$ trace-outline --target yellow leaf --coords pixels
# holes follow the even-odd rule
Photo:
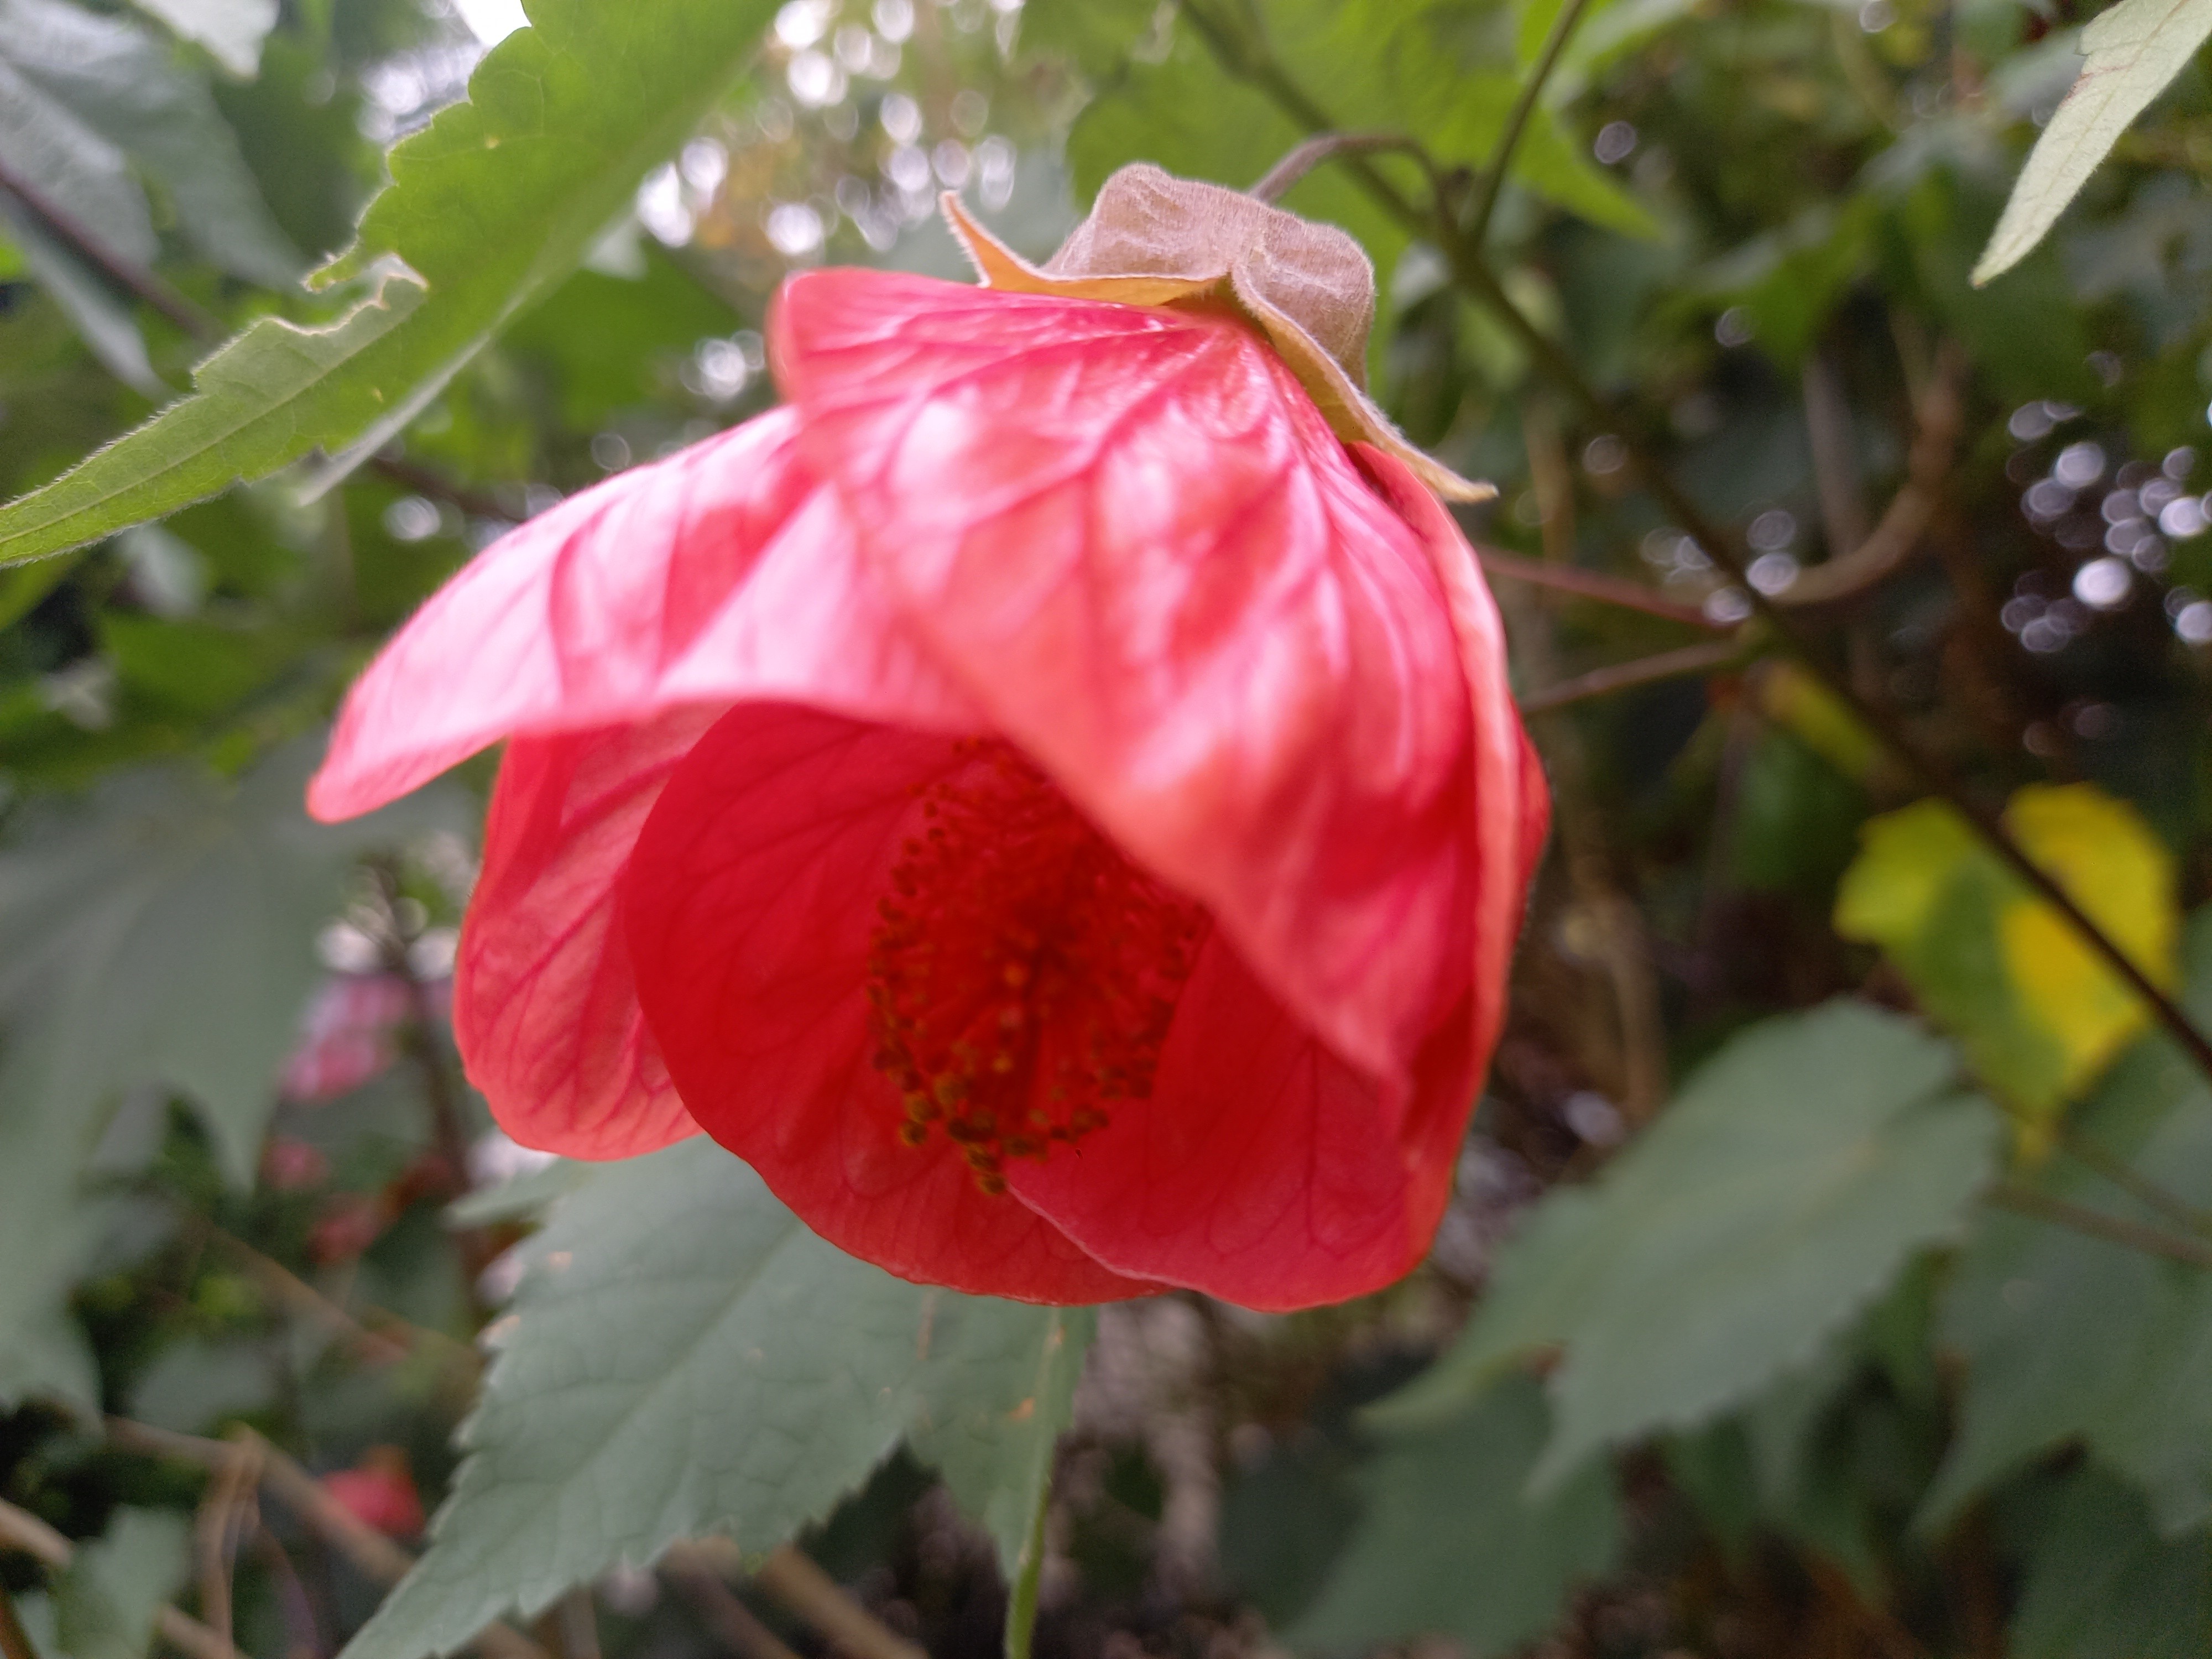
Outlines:
[[[1778,663],[1759,678],[1759,697],[1765,713],[1844,776],[1863,783],[1875,769],[1881,752],[1878,743],[1851,712],[1806,672],[1793,663]]]
[[[1839,888],[1834,925],[1843,936],[1877,945],[1911,986],[1925,1012],[1959,1038],[1984,1082],[2010,1102],[2031,1126],[2045,1123],[2149,1023],[2149,1011],[2053,907],[2036,897],[1949,806],[1928,799],[1869,822],[1859,854]],[[2179,923],[2172,856],[2130,806],[2090,785],[2027,787],[2008,803],[2004,823],[2028,856],[2048,872],[2157,985],[2175,982]],[[2024,1127],[2024,1143],[2032,1146],[2044,1131]]]
[[[2053,875],[2097,924],[2161,989],[2176,982],[2179,920],[2172,855],[2131,809],[2088,785],[2029,787],[2016,793],[2005,815],[2007,825],[2032,860]],[[2126,1041],[2149,1025],[2150,1012],[2062,915],[2045,903],[2023,897],[2007,906],[2000,923],[2006,961],[2027,1003],[2060,1041],[2066,1057],[2061,1091],[2070,1096],[2093,1078]]]
[[[1843,878],[1838,891],[1833,925],[1841,935],[1893,950],[1919,933],[1963,861],[1978,850],[1971,827],[1950,807],[1930,799],[1868,821],[1862,830],[1862,851]]]

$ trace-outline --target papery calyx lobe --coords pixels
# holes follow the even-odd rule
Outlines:
[[[1175,177],[1148,163],[1118,169],[1101,187],[1091,212],[1042,267],[1027,263],[972,219],[954,191],[940,198],[948,220],[988,289],[1140,305],[1169,306],[1224,300],[1257,324],[1341,440],[1373,444],[1407,464],[1428,487],[1447,499],[1476,502],[1495,495],[1493,486],[1462,478],[1407,441],[1365,393],[1365,354],[1375,313],[1374,268],[1358,242],[1340,228],[1309,221],[1226,186]]]

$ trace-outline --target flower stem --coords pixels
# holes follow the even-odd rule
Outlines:
[[[1565,0],[1547,38],[1538,58],[1510,112],[1465,234],[1469,246],[1479,249],[1483,244],[1515,152],[1546,84],[1587,8],[1588,0]]]
[[[1449,212],[1427,213],[1406,198],[1363,155],[1353,152],[1339,159],[1377,204],[1415,234],[1434,236],[1458,287],[1484,306],[1515,336],[1545,376],[1564,390],[1595,424],[1622,433],[1628,462],[1643,487],[1741,588],[1749,604],[1815,679],[1937,798],[1955,809],[2003,863],[2063,917],[2073,930],[2145,1004],[2200,1072],[2212,1079],[2212,1040],[2009,835],[1994,811],[1970,796],[1948,767],[1911,738],[1887,712],[1872,703],[1827,661],[1798,618],[1748,581],[1747,560],[1730,538],[1672,477],[1563,349],[1516,305]],[[1294,120],[1315,133],[1334,130],[1328,113],[1299,87],[1260,43],[1237,43],[1197,0],[1183,0],[1182,12],[1227,71],[1249,81]]]

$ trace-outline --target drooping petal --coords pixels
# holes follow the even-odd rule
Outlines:
[[[1424,1254],[1448,1193],[1455,1148],[1443,1153],[1440,1183],[1407,1167],[1376,1083],[1338,1058],[1261,987],[1218,934],[1206,945],[1177,1007],[1172,1034],[1148,1098],[1115,1103],[1109,1122],[1072,1148],[1008,1168],[1013,1189],[1099,1260],[1123,1272],[1188,1286],[1243,1306],[1276,1310],[1340,1301],[1378,1289],[1401,1277]],[[1474,1097],[1463,1066],[1449,1066],[1437,1077],[1415,1066],[1436,1111],[1457,1108],[1462,1126]],[[1431,1042],[1432,1052],[1463,1050],[1464,1030],[1450,1030]]]
[[[781,704],[744,703],[727,714],[677,768],[645,826],[623,883],[623,908],[641,1001],[678,1090],[699,1126],[753,1166],[783,1201],[831,1243],[903,1276],[972,1292],[1063,1303],[1111,1299],[1158,1288],[1101,1268],[1046,1221],[1008,1195],[987,1196],[950,1142],[910,1146],[898,1138],[903,1115],[898,1092],[873,1063],[865,981],[871,933],[903,840],[916,828],[921,790],[961,763],[953,739]]]
[[[1408,1097],[1413,1109],[1399,1133],[1416,1164],[1449,1170],[1479,1083],[1503,1024],[1511,955],[1522,926],[1528,892],[1548,828],[1549,800],[1541,769],[1511,698],[1503,625],[1471,546],[1448,512],[1395,456],[1358,445],[1353,458],[1421,542],[1442,583],[1469,702],[1474,781],[1462,833],[1474,867],[1471,898],[1473,1018],[1467,1030],[1469,1102],[1463,1106],[1450,1103],[1440,1116],[1424,1112],[1420,1097]]]
[[[977,718],[894,621],[859,561],[846,514],[797,453],[795,416],[781,409],[659,462],[629,470],[530,520],[483,552],[401,629],[348,695],[325,766],[309,787],[309,810],[327,819],[368,811],[506,735],[584,729],[645,719],[678,703],[783,695],[921,726],[972,727]]]
[[[616,906],[617,883],[646,818],[673,769],[722,711],[690,706],[631,726],[515,739],[504,757],[487,821],[483,866],[466,919],[456,969],[455,1030],[471,1078],[510,1135],[525,1145],[586,1159],[633,1157],[696,1133],[644,1020]]]
[[[1480,878],[1467,838],[1474,775],[1468,690],[1439,577],[1419,538],[1360,474],[1290,373],[1249,327],[1228,316],[969,289],[911,276],[830,270],[793,280],[770,325],[779,379],[800,410],[806,459],[840,488],[870,561],[947,672],[1133,858],[1211,909],[1262,982],[1342,1055],[1375,1076],[1404,1079],[1436,1021],[1462,996],[1476,953],[1468,934]]]

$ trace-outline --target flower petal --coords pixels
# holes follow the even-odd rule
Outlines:
[[[740,696],[789,696],[917,725],[972,728],[977,718],[894,621],[860,562],[844,512],[797,454],[795,416],[779,410],[661,461],[628,471],[537,517],[494,544],[429,600],[385,648],[347,696],[325,766],[309,787],[310,811],[327,819],[367,811],[505,735],[594,727],[642,719],[683,702],[727,702]]]
[[[1456,1147],[1443,1149],[1439,1171],[1411,1169],[1385,1123],[1402,1112],[1385,1109],[1376,1083],[1335,1056],[1261,987],[1218,933],[1206,945],[1177,1006],[1174,1025],[1148,1099],[1116,1102],[1107,1126],[1040,1162],[1009,1164],[1012,1188],[1099,1260],[1122,1272],[1182,1285],[1246,1307],[1278,1310],[1336,1302],[1377,1290],[1404,1275],[1423,1255],[1447,1199]],[[1449,1065],[1423,1085],[1437,1097],[1429,1111],[1456,1109],[1462,1127],[1474,1100],[1463,1066]],[[1463,1017],[1430,1048],[1455,1056],[1465,1048]]]
[[[1467,837],[1474,776],[1468,690],[1439,578],[1421,541],[1359,472],[1290,372],[1251,330],[1231,316],[972,289],[907,276],[830,270],[793,279],[770,325],[780,380],[800,409],[806,458],[842,489],[867,555],[947,672],[1134,859],[1210,908],[1260,980],[1348,1060],[1402,1085],[1418,1050],[1468,984],[1479,872]]]
[[[1363,445],[1353,447],[1353,459],[1420,540],[1441,581],[1457,644],[1473,724],[1471,800],[1463,833],[1473,862],[1471,939],[1473,1018],[1468,1028],[1468,1098],[1478,1085],[1503,1024],[1511,955],[1522,926],[1528,890],[1549,826],[1549,799],[1541,769],[1511,698],[1503,625],[1471,546],[1448,512],[1401,461],[1386,453]],[[1446,1170],[1464,1130],[1467,1109],[1447,1109],[1438,1117],[1423,1118],[1419,1101],[1409,1096],[1414,1115],[1398,1129],[1414,1159],[1439,1158]]]
[[[949,1142],[908,1147],[897,1138],[903,1116],[898,1093],[872,1062],[865,977],[876,908],[926,785],[958,764],[951,739],[780,704],[746,703],[729,712],[676,770],[643,830],[623,884],[623,905],[641,1000],[676,1084],[699,1126],[750,1164],[800,1218],[834,1243],[902,1276],[977,1293],[1059,1303],[1111,1299],[1157,1289],[1098,1267],[1045,1220],[1008,1195],[986,1196]]]
[[[471,1077],[507,1133],[523,1145],[584,1158],[617,1158],[645,1152],[698,1132],[677,1095],[641,1012],[616,903],[617,883],[648,813],[672,770],[721,712],[690,707],[665,714],[637,726],[516,739],[505,756],[488,817],[483,867],[466,917],[456,970],[455,1032]]]

